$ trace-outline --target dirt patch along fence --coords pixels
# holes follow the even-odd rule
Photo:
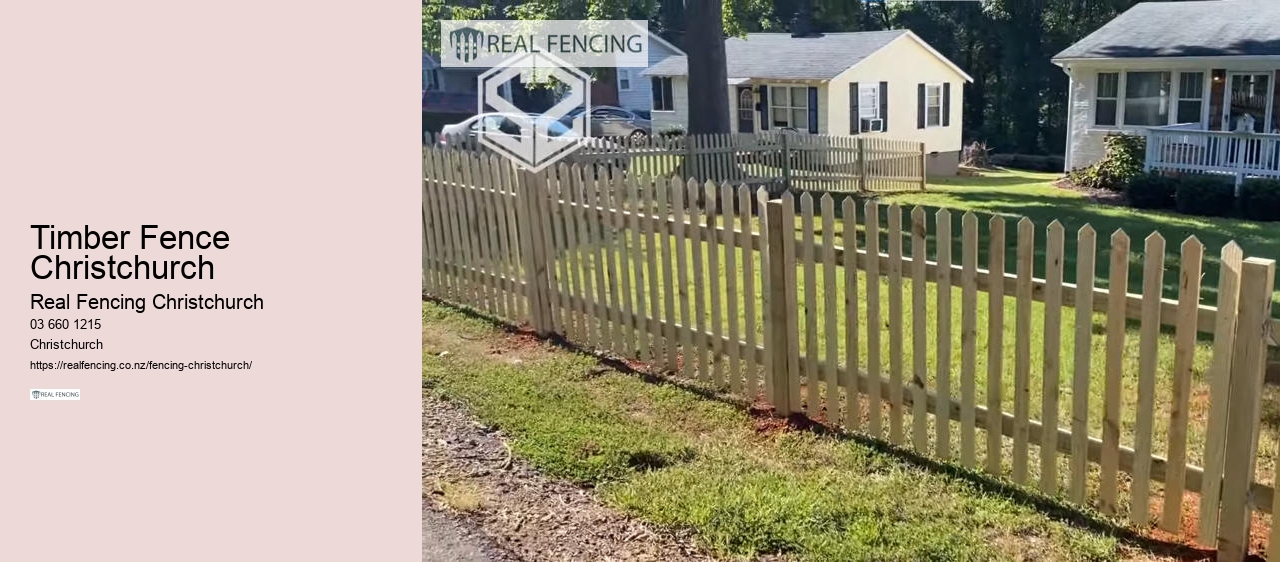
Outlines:
[[[643,136],[615,139],[593,138],[583,139],[582,146],[567,157],[567,163],[620,169],[624,174],[645,177],[666,177],[677,175],[684,179],[761,186],[776,194],[784,190],[831,192],[879,192],[925,190],[925,146],[919,142],[863,136],[840,136],[777,132],[775,133],[700,135],[665,138]],[[436,136],[428,137],[427,150],[443,146],[467,150],[484,151],[474,137]]]
[[[1039,228],[1031,221],[936,212],[808,193],[771,198],[766,189],[626,174],[611,176],[564,165],[534,175],[490,154],[434,148],[425,152],[423,196],[423,281],[425,294],[606,353],[696,380],[749,399],[763,397],[782,415],[800,414],[934,457],[986,472],[1110,514],[1125,515],[1139,528],[1153,523],[1217,547],[1224,560],[1242,560],[1255,516],[1265,524],[1273,510],[1278,433],[1263,417],[1263,362],[1275,322],[1271,318],[1274,261],[1244,255],[1234,242],[1220,249],[1220,278],[1201,279],[1205,248],[1193,236],[1171,251],[1159,232],[1133,242],[1125,232],[1097,233],[1087,226],[1070,236],[1057,221]],[[1173,251],[1180,281],[1177,299],[1162,298],[1166,254]],[[1215,284],[1217,307],[1201,305],[1202,284]],[[1142,287],[1127,286],[1130,264],[1143,269]],[[1097,260],[1110,259],[1110,279],[1095,278]],[[1074,271],[1064,271],[1068,251],[1077,252]],[[1272,531],[1269,552],[1280,551],[1280,535]]]

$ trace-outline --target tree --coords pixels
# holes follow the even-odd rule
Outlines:
[[[686,33],[684,38],[688,72],[689,134],[720,134],[730,132],[727,66],[725,55],[722,6],[720,0],[689,0],[686,4]]]

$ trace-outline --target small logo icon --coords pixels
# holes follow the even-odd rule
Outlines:
[[[32,399],[38,399],[40,396],[40,391],[36,390],[32,390],[31,393],[32,395]]]
[[[450,47],[453,51],[456,57],[464,63],[467,63],[478,58],[484,35],[482,31],[469,27],[465,27],[453,31],[448,34]]]

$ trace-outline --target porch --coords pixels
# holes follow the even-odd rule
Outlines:
[[[1215,174],[1233,177],[1237,186],[1246,178],[1258,177],[1280,178],[1280,134],[1213,131],[1201,130],[1199,124],[1185,124],[1151,128],[1148,132],[1145,161],[1145,169],[1152,171]]]

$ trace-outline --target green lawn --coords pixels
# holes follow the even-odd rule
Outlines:
[[[1280,258],[1280,224],[1221,218],[1198,217],[1167,212],[1147,211],[1093,202],[1079,192],[1058,188],[1051,184],[1061,175],[1010,170],[984,173],[984,177],[959,177],[932,181],[927,192],[903,193],[883,198],[887,202],[895,202],[907,209],[916,205],[925,206],[931,215],[942,207],[958,214],[951,219],[959,237],[959,213],[970,211],[981,214],[984,252],[986,239],[986,220],[992,213],[1006,216],[1006,241],[1011,252],[1006,261],[1009,265],[1016,242],[1016,221],[1025,215],[1037,225],[1037,276],[1042,275],[1044,230],[1055,219],[1065,227],[1067,235],[1065,270],[1066,280],[1074,281],[1076,260],[1075,235],[1079,228],[1089,223],[1098,232],[1097,259],[1099,286],[1106,286],[1105,280],[1109,273],[1109,239],[1114,230],[1123,229],[1131,239],[1130,292],[1139,292],[1141,287],[1143,239],[1156,230],[1166,239],[1165,296],[1172,298],[1177,295],[1179,247],[1187,237],[1194,235],[1205,245],[1205,263],[1203,271],[1203,297],[1206,304],[1215,304],[1220,249],[1233,240],[1243,248],[1245,257]]]
[[[476,319],[427,302],[423,307],[423,377],[426,390],[465,403],[478,418],[501,429],[511,440],[513,451],[546,473],[590,485],[609,504],[663,526],[690,529],[706,548],[733,558],[777,554],[804,561],[889,560],[1025,560],[1031,551],[1037,560],[1108,560],[1124,558],[1155,559],[1158,555],[1114,537],[1119,530],[1093,515],[1050,507],[980,475],[939,467],[864,441],[801,431],[778,431],[734,404],[702,396],[699,392],[599,367],[594,359],[515,339]]]

